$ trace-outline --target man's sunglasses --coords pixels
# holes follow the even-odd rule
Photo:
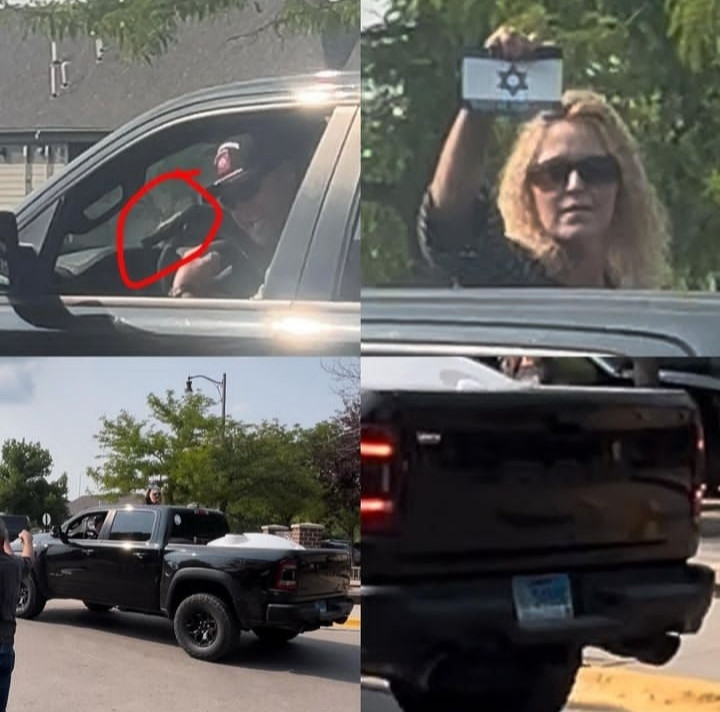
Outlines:
[[[591,186],[608,185],[618,183],[620,179],[620,171],[617,161],[611,156],[605,155],[587,157],[576,161],[569,161],[563,158],[551,159],[547,161],[530,166],[527,172],[528,181],[541,190],[548,191],[561,189],[565,187],[572,172],[576,171],[583,182]]]

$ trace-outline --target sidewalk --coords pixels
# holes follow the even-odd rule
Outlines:
[[[573,703],[588,706],[602,704],[633,712],[658,712],[720,712],[720,606],[720,602],[715,601],[699,633],[694,635],[683,636],[681,648],[676,657],[666,665],[659,667],[644,665],[628,659],[614,657],[600,650],[588,649],[585,654],[586,666],[581,672],[572,696]]]

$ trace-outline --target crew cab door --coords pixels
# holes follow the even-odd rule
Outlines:
[[[40,565],[43,567],[47,585],[52,596],[62,598],[87,598],[89,593],[100,587],[103,576],[97,553],[107,520],[107,509],[99,509],[81,513],[66,525],[67,541],[54,543],[43,553]]]
[[[103,540],[99,542],[95,553],[96,565],[102,572],[102,579],[91,600],[118,606],[153,611],[157,611],[159,606],[159,586],[162,561],[162,546],[156,542],[161,538],[155,535],[159,530],[160,512],[149,508],[136,509],[120,509],[113,512],[107,526],[103,531]]]

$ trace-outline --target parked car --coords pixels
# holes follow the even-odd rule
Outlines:
[[[360,552],[360,546],[358,543],[347,540],[335,539],[327,539],[320,542],[320,545],[325,548],[341,549],[347,551],[350,556],[354,566],[360,566],[360,561],[361,557]]]
[[[168,617],[173,623],[176,640],[190,656],[209,661],[217,661],[234,649],[241,632],[251,630],[261,639],[275,644],[287,642],[302,633],[346,621],[353,606],[348,594],[351,566],[348,554],[332,549],[302,549],[289,542],[285,548],[247,545],[207,546],[230,533],[227,521],[220,511],[168,506],[129,506],[99,507],[82,512],[57,528],[51,540],[37,544],[32,576],[24,581],[16,613],[19,618],[34,618],[41,614],[47,601],[58,598],[82,600],[90,611],[103,614],[113,608]]]
[[[708,566],[687,563],[698,551],[704,457],[701,419],[695,403],[684,390],[662,388],[546,386],[515,382],[488,366],[469,358],[411,357],[363,357],[361,420],[363,583],[362,667],[365,675],[386,678],[404,712],[439,712],[446,709],[527,712],[559,712],[565,705],[587,645],[657,666],[668,662],[680,648],[680,635],[698,632],[712,601],[715,574]]]
[[[26,198],[16,211],[0,213],[0,354],[70,355],[319,353],[356,354],[359,348],[360,234],[359,209],[360,149],[360,74],[327,72],[313,75],[235,83],[204,90],[172,100],[121,127],[72,161],[64,170]],[[239,146],[250,146],[258,134],[280,136],[296,130],[303,135],[303,175],[271,262],[258,261],[257,247],[227,214],[211,247],[219,253],[223,268],[211,285],[214,298],[168,298],[172,275],[143,283],[204,240],[215,216],[206,198],[179,179],[164,180],[138,201],[126,217],[122,249],[118,249],[117,228],[120,215],[143,187],[171,171],[197,171],[196,182],[207,188],[216,180],[214,157],[219,146],[231,139]],[[127,274],[139,288],[130,288],[122,278],[119,259],[122,254]]]
[[[31,528],[31,523],[29,517],[26,515],[20,515],[0,513],[0,517],[4,522],[8,531],[9,539],[10,541],[14,540],[23,529],[30,530]]]

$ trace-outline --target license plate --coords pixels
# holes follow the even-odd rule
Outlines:
[[[327,602],[325,601],[317,601],[315,605],[319,613],[323,614],[327,612]]]
[[[520,623],[529,623],[568,619],[574,617],[570,578],[566,575],[519,576],[513,578],[513,596],[517,618]]]

